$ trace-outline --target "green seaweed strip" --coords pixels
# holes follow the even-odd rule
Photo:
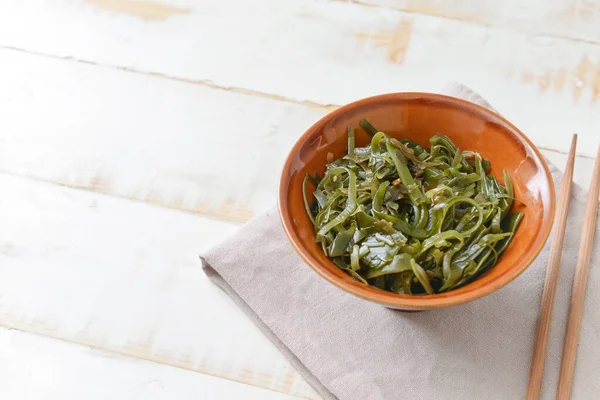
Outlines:
[[[372,137],[379,132],[378,131],[378,130],[371,125],[367,120],[363,119],[358,124],[366,131],[368,135]]]
[[[303,197],[305,208],[306,211],[313,225],[315,224],[315,220],[310,209],[310,205],[307,199],[307,184],[309,181],[309,175],[307,174],[304,179],[303,181],[302,188]]]
[[[354,128],[350,126],[347,128],[348,142],[348,153],[349,157],[354,155],[355,147],[355,141]]]

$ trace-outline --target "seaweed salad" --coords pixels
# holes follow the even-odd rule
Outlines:
[[[336,265],[361,282],[385,290],[403,294],[433,294],[455,289],[479,277],[497,263],[498,259],[509,245],[524,214],[520,212],[511,213],[514,196],[512,181],[507,171],[503,171],[504,186],[490,173],[490,163],[477,152],[459,149],[448,137],[436,133],[429,141],[430,148],[423,147],[407,139],[398,140],[376,129],[367,120],[361,120],[360,125],[371,137],[370,145],[356,148],[354,127],[347,127],[348,140],[347,155],[335,160],[330,153],[324,176],[307,175],[303,183],[303,193],[306,210],[315,228],[316,239],[325,253]],[[315,201],[308,202],[309,186]]]

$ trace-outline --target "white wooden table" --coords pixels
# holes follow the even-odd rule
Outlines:
[[[575,180],[587,186],[600,128],[600,1],[560,0],[523,2],[519,0],[492,1],[360,0],[355,1],[279,0],[9,0],[0,2],[0,366],[0,399],[267,399],[320,398],[231,301],[207,280],[200,268],[198,254],[223,239],[274,202],[280,166],[291,145],[308,126],[337,106],[368,95],[405,90],[439,91],[449,79],[472,86],[535,141],[552,161],[562,168],[572,131],[581,135]]]

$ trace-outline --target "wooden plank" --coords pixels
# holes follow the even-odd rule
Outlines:
[[[54,182],[64,185],[146,202],[235,222],[243,222],[275,203],[274,189],[277,185],[280,169],[288,150],[303,130],[327,111],[323,109],[240,94],[99,67],[40,57],[4,50],[0,64],[0,106],[7,111],[0,120],[0,170]]]
[[[523,31],[541,35],[600,43],[600,0],[543,0],[527,1],[513,0],[493,1],[487,0],[479,1],[465,0],[443,1],[417,0],[350,0],[351,2],[384,7],[407,12],[453,19],[466,22]]]
[[[270,400],[299,400],[300,398],[181,369],[116,354],[37,335],[0,327],[0,374],[2,378],[0,386],[0,398],[7,399],[52,400],[75,399],[97,400],[114,399],[145,399],[149,400],[188,399],[222,400],[229,399]]]
[[[110,65],[210,87],[219,87],[278,100],[282,99],[309,104],[337,105],[377,93],[406,90],[438,91],[448,80],[458,80],[476,89],[541,146],[566,151],[569,144],[561,138],[573,131],[580,133],[582,154],[592,155],[590,149],[596,146],[596,131],[600,118],[600,45],[479,24],[461,20],[349,3],[294,0],[283,2],[272,0],[249,3],[241,0],[196,2],[189,0],[161,2],[168,9],[157,16],[145,16],[150,5],[116,6],[126,0],[61,2],[48,0],[0,3],[0,45],[67,59]],[[297,135],[313,121],[312,117],[298,126]],[[541,2],[534,2],[528,15],[543,7]],[[594,13],[590,18],[590,26],[600,27]],[[71,94],[81,102],[89,101],[81,93]],[[488,3],[487,13],[492,14],[495,9]],[[212,108],[210,99],[203,106]],[[94,88],[95,95],[104,88]],[[3,72],[8,80],[14,77]]]
[[[278,351],[224,293],[207,279],[201,269],[198,254],[223,239],[237,229],[237,225],[221,222],[166,209],[17,177],[0,174],[0,185],[3,189],[0,204],[0,326],[49,336],[129,356],[157,362],[302,397],[315,398],[314,392]]]

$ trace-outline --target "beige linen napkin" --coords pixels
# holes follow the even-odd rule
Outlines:
[[[494,399],[503,400],[521,399],[525,396],[540,299],[549,249],[549,242],[533,264],[518,278],[504,288],[484,298],[461,306],[417,313],[406,313],[392,310],[350,295],[335,287],[313,272],[294,251],[282,229],[276,208],[254,219],[228,240],[202,256],[203,267],[210,279],[229,294],[286,356],[309,383],[326,399],[360,400],[373,399]],[[553,399],[557,382],[570,294],[584,210],[585,192],[575,186],[571,205],[545,368],[542,399]],[[600,238],[595,239],[573,389],[573,400],[599,399],[600,393]],[[483,99],[463,86],[453,84],[446,93],[489,106]],[[563,174],[551,165],[555,184],[559,187]]]

